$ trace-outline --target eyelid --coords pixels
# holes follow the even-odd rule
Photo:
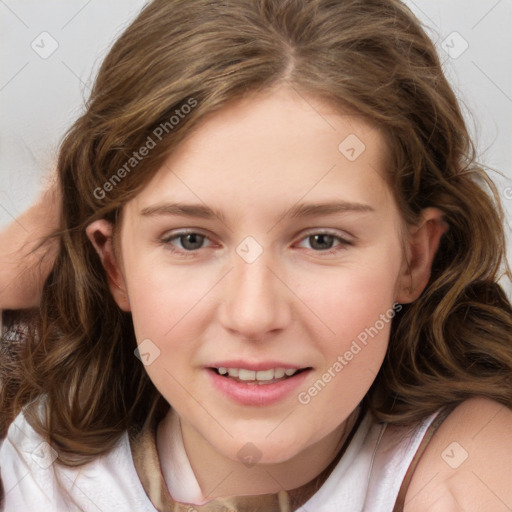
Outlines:
[[[160,242],[165,246],[165,249],[179,256],[184,258],[197,256],[201,249],[211,248],[212,242],[210,235],[200,228],[181,228],[167,232],[160,238]],[[353,236],[345,232],[346,236],[342,235],[339,231],[328,228],[311,228],[302,232],[293,239],[299,243],[307,240],[310,236],[317,235],[326,235],[331,236],[339,241],[339,244],[334,246],[333,248],[317,251],[313,249],[307,249],[321,256],[331,255],[353,244]],[[202,236],[211,243],[210,245],[194,250],[188,250],[176,248],[171,242],[189,234],[196,234]],[[297,236],[301,237],[297,241]]]
[[[345,231],[344,234],[340,234],[340,232],[329,228],[310,228],[310,229],[300,233],[293,238],[296,239],[300,235],[301,237],[299,241],[309,236],[317,234],[325,234],[333,236],[343,240],[346,242],[351,242],[354,237]],[[177,238],[190,234],[198,234],[209,239],[211,238],[209,234],[200,228],[181,228],[165,233],[160,239],[164,241]]]
[[[206,238],[211,239],[212,235],[205,231],[199,228],[184,228],[182,229],[178,229],[171,231],[166,232],[161,238],[163,240],[174,239],[191,234],[195,234],[203,236]]]
[[[317,234],[323,234],[330,235],[334,237],[338,238],[348,243],[354,241],[355,237],[346,231],[342,231],[329,228],[311,228],[302,233],[301,234],[301,240],[306,237],[311,236]]]
[[[176,238],[180,236],[184,236],[188,234],[199,234],[206,237],[210,237],[203,229],[199,228],[178,228],[174,230],[166,231],[164,235],[162,235],[161,239],[165,239]]]
[[[338,232],[334,230],[328,229],[314,229],[302,234],[298,241],[299,244],[305,241],[310,237],[316,235],[326,235],[331,236],[335,239],[337,239],[339,243],[331,248],[320,251],[312,249],[306,249],[321,257],[325,257],[346,249],[347,246],[352,246],[354,243],[352,239],[353,237],[348,236],[348,237],[342,235]]]

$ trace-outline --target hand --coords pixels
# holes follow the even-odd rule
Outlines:
[[[0,232],[0,309],[25,309],[37,307],[39,303],[43,284],[51,270],[57,254],[58,246],[57,238],[48,239],[42,246],[41,243],[44,239],[59,228],[61,205],[61,194],[55,171],[49,177],[47,186],[35,204],[27,210],[17,219]]]

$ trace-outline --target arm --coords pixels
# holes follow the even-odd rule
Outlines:
[[[512,510],[512,478],[510,472],[512,460],[512,410],[490,399],[484,398],[471,398],[456,407],[433,437],[421,459],[411,481],[405,500],[404,512],[498,512]]]
[[[57,240],[51,239],[42,246],[37,248],[42,239],[58,228],[60,212],[60,193],[56,179],[52,176],[50,185],[40,196],[37,202],[14,221],[0,232],[0,310],[11,309],[25,309],[37,307],[39,303],[42,287],[46,278],[51,270],[58,250]]]

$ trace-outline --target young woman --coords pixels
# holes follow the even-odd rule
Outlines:
[[[4,510],[284,511],[500,511],[512,507],[509,467],[512,451],[512,309],[497,281],[504,264],[502,214],[491,182],[477,164],[458,104],[442,72],[435,49],[410,11],[397,0],[242,0],[235,2],[196,0],[158,0],[147,5],[114,46],[101,67],[86,110],[64,139],[58,161],[59,227],[50,239],[59,241],[55,263],[43,287],[38,316],[26,344],[4,379],[1,404],[9,429],[0,450]]]

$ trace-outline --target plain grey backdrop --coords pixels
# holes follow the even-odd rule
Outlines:
[[[11,222],[37,198],[45,183],[43,178],[51,169],[55,161],[60,140],[81,110],[99,65],[112,43],[146,2],[138,0],[0,0],[0,228]],[[509,225],[512,217],[512,0],[405,0],[425,25],[438,50],[448,77],[461,101],[472,134],[477,144],[480,161],[490,168],[499,170],[503,175],[488,171],[497,184],[507,212]]]

